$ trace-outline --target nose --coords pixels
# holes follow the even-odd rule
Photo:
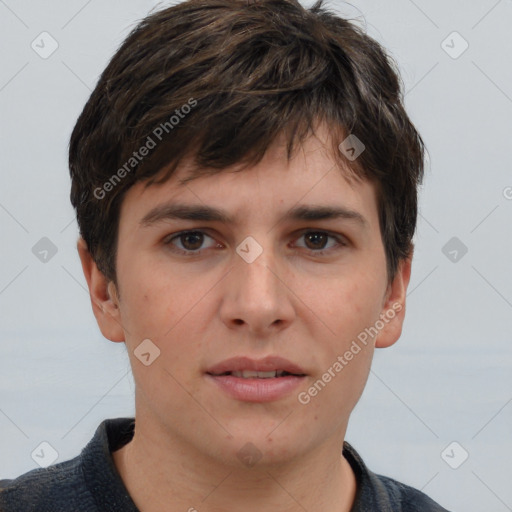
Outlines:
[[[293,294],[291,290],[293,287],[291,271],[285,267],[284,263],[279,265],[272,250],[264,249],[262,253],[250,263],[236,253],[234,260],[234,266],[224,280],[223,298],[220,311],[222,321],[231,329],[243,330],[249,333],[263,337],[282,330],[291,324],[295,315],[295,311],[292,301]]]

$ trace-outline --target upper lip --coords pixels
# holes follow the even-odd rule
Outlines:
[[[262,359],[253,359],[249,357],[234,357],[223,361],[207,369],[206,373],[211,374],[218,375],[229,372],[248,370],[265,372],[266,371],[283,371],[297,375],[304,375],[307,373],[299,366],[284,358],[277,356],[269,356]]]

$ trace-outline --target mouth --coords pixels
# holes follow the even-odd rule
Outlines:
[[[206,372],[213,376],[225,376],[229,375],[240,378],[260,378],[264,379],[269,378],[280,378],[292,375],[297,376],[306,376],[306,371],[297,364],[279,356],[268,356],[262,359],[255,359],[244,356],[239,356],[225,360],[209,368]]]
[[[228,371],[221,373],[214,373],[208,372],[206,373],[215,377],[226,376],[230,375],[234,377],[246,379],[255,379],[253,378],[263,379],[278,378],[290,376],[302,377],[306,374],[296,374],[283,370],[262,371],[244,370],[241,371]]]
[[[237,357],[226,360],[210,368],[205,372],[208,380],[212,382],[228,397],[247,402],[266,402],[278,400],[286,397],[301,384],[307,376],[306,371],[296,364],[280,357],[272,356],[264,359],[257,360],[246,357]]]

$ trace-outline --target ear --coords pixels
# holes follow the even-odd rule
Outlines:
[[[112,341],[117,342],[125,341],[124,330],[121,324],[121,319],[118,296],[115,285],[112,281],[108,281],[104,274],[99,270],[88,249],[85,241],[80,237],[77,243],[77,247],[83,270],[88,286],[91,300],[92,308],[99,327],[104,337]]]
[[[375,346],[377,348],[385,348],[394,344],[400,337],[405,316],[405,306],[407,289],[410,279],[412,259],[412,249],[410,255],[405,259],[400,261],[397,271],[393,280],[388,286],[385,297],[382,311],[380,316],[385,326],[380,330],[377,336]]]

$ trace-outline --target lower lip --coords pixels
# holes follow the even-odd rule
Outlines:
[[[214,376],[207,373],[207,377],[212,380],[227,394],[233,398],[244,401],[255,402],[266,402],[278,400],[288,395],[299,386],[305,377],[292,375],[272,378],[241,378],[230,375]]]

